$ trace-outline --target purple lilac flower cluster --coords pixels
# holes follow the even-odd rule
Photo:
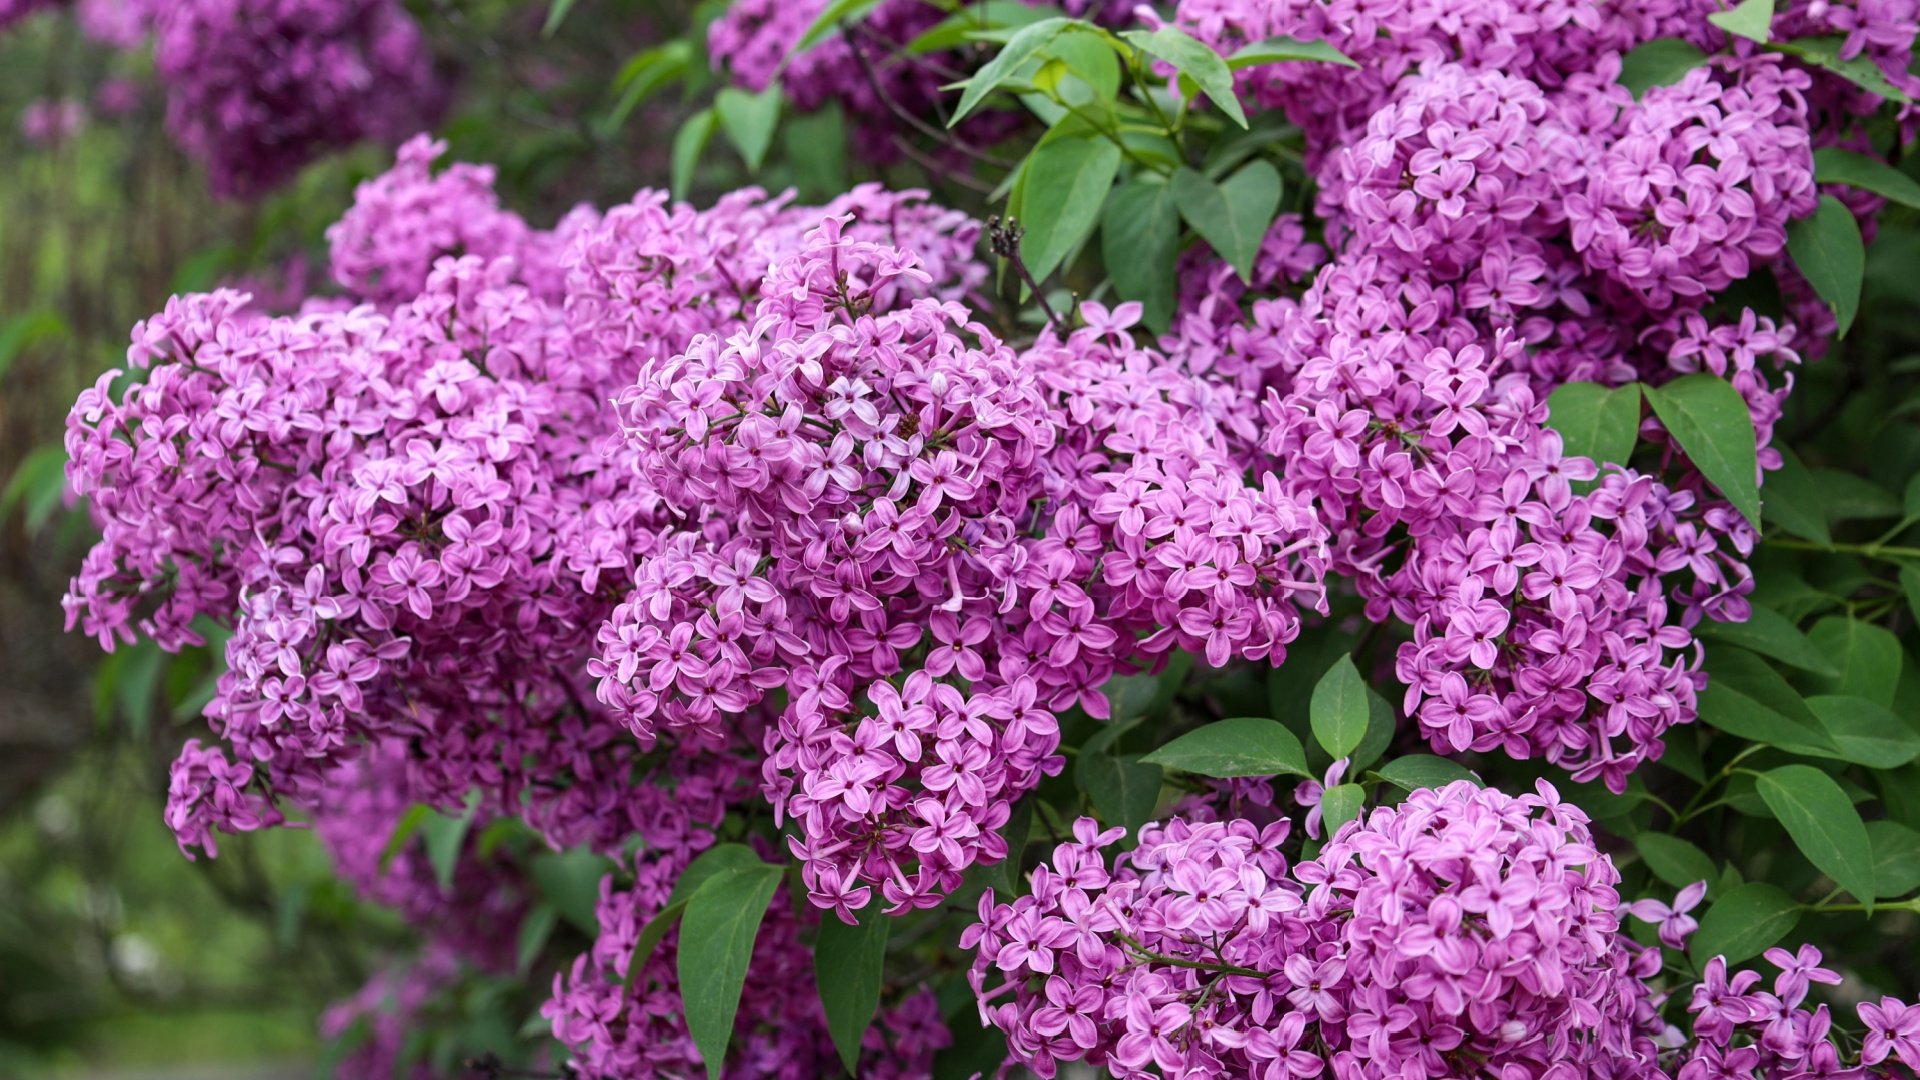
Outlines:
[[[1336,1078],[1645,1075],[1655,1058],[1658,1024],[1645,978],[1660,969],[1659,950],[1642,950],[1618,934],[1616,871],[1594,847],[1585,816],[1542,782],[1537,795],[1511,797],[1462,782],[1426,790],[1341,828],[1315,857],[1290,866],[1280,849],[1291,823],[1169,821],[1142,829],[1141,845],[1108,868],[1101,849],[1119,837],[1085,819],[1032,878],[1032,893],[1001,904],[989,893],[967,938],[979,947],[972,975],[985,1019],[1006,1031],[1015,1056],[1046,1077],[1063,1061],[1085,1060],[1126,1078],[1166,1075],[1312,1077],[1330,1067]]]
[[[499,207],[493,166],[456,162],[436,174],[433,163],[446,153],[446,144],[418,134],[401,146],[392,169],[359,185],[352,207],[326,231],[333,280],[354,297],[388,309],[422,294],[435,263],[446,256],[469,255],[489,261],[504,255],[516,258],[519,279],[543,302],[558,303],[564,295],[565,271],[560,258],[577,233],[597,223],[598,215],[589,207],[579,207],[550,231],[531,229],[519,216]]]
[[[111,372],[75,406],[70,483],[89,498],[104,533],[67,600],[70,618],[109,647],[144,635],[171,649],[201,642],[200,619],[231,625],[226,667],[208,714],[226,747],[190,744],[175,767],[168,817],[184,850],[213,852],[218,834],[281,824],[284,807],[308,814],[361,894],[399,909],[441,949],[482,970],[512,969],[499,926],[515,923],[528,902],[524,867],[467,851],[446,896],[417,850],[386,850],[407,807],[421,803],[452,810],[474,795],[474,821],[517,816],[554,847],[583,846],[639,862],[667,884],[711,836],[726,807],[752,796],[764,721],[737,715],[725,729],[678,729],[650,755],[595,703],[583,680],[593,636],[675,521],[621,439],[612,397],[637,377],[642,350],[698,332],[734,332],[754,308],[765,267],[829,214],[853,236],[908,239],[929,251],[943,278],[908,282],[903,292],[964,293],[986,273],[968,254],[978,226],[915,195],[860,188],[823,210],[744,191],[701,213],[646,192],[606,216],[577,209],[555,231],[537,230],[497,207],[484,169],[428,170],[441,148],[421,138],[408,145],[394,171],[363,186],[354,210],[332,232],[335,277],[353,296],[307,302],[295,317],[256,316],[233,291],[181,298],[137,329],[129,384]],[[633,1024],[594,1005],[601,1027],[583,1026],[580,979],[554,1012],[557,1030],[585,1041],[580,1052],[616,1055],[659,995],[674,995],[670,944],[655,999],[614,994],[637,1009]],[[810,984],[781,976],[740,1017],[747,1028],[771,1024],[832,1053]],[[908,1004],[883,1051],[914,1076],[944,1034],[923,1004]],[[792,919],[774,945],[789,966],[801,951]]]
[[[168,88],[168,124],[181,146],[207,166],[212,187],[220,194],[246,195],[277,185],[321,151],[371,138],[394,143],[433,119],[441,108],[441,94],[420,28],[394,0],[186,0],[152,6],[156,71]]]
[[[770,270],[752,324],[732,337],[699,336],[685,354],[650,365],[619,404],[644,475],[684,524],[635,571],[636,590],[601,632],[600,697],[645,737],[660,727],[708,729],[783,685],[791,701],[766,749],[768,796],[803,827],[794,844],[816,902],[847,913],[868,903],[876,885],[892,911],[935,905],[972,862],[1000,860],[1010,802],[1061,767],[1054,711],[1077,703],[1106,716],[1100,685],[1135,657],[1146,667],[1181,646],[1221,664],[1235,656],[1279,662],[1299,625],[1294,596],[1321,608],[1324,535],[1309,505],[1268,484],[1250,489],[1180,373],[1127,335],[1139,309],[1083,308],[1090,325],[1061,342],[1050,336],[1018,356],[952,301],[906,298],[900,284],[928,277],[906,251],[851,237],[830,217],[803,250]]]
[[[1201,1076],[1388,1078],[1484,1075],[1534,1080],[1864,1077],[1892,1058],[1910,1067],[1920,1061],[1920,1011],[1889,997],[1857,1007],[1868,1036],[1853,1055],[1833,1040],[1827,1006],[1803,1008],[1810,982],[1839,983],[1811,946],[1765,954],[1781,970],[1773,993],[1753,992],[1757,972],[1727,976],[1724,958],[1714,958],[1692,992],[1693,1038],[1662,1023],[1650,982],[1662,967],[1661,951],[1634,944],[1620,932],[1617,871],[1593,843],[1586,816],[1542,781],[1535,795],[1512,797],[1459,780],[1443,789],[1426,789],[1341,827],[1315,856],[1290,866],[1281,849],[1291,822],[1173,820],[1143,829],[1140,846],[1108,865],[1102,849],[1120,837],[1086,818],[1031,876],[1032,892],[1002,904],[989,892],[966,939],[979,948],[971,975],[984,1021],[1006,1030],[1014,1057],[1048,1078],[1066,1061],[1088,1061],[1120,1077]],[[1690,926],[1662,928],[1678,948]]]
[[[1492,749],[1549,759],[1619,790],[1636,764],[1661,753],[1663,731],[1694,716],[1690,629],[1700,618],[1745,619],[1754,532],[1649,418],[1641,434],[1660,454],[1645,472],[1565,458],[1543,403],[1564,382],[1654,383],[1704,369],[1729,380],[1749,404],[1764,470],[1780,460],[1767,444],[1793,376],[1772,374],[1819,350],[1834,323],[1783,255],[1786,222],[1815,208],[1811,148],[1827,140],[1814,99],[1840,80],[1743,48],[1636,98],[1618,84],[1620,49],[1659,34],[1699,36],[1702,21],[1676,9],[1588,18],[1571,6],[1538,23],[1500,7],[1507,40],[1495,47],[1473,25],[1492,16],[1476,7],[1449,22],[1409,13],[1411,35],[1354,31],[1315,4],[1249,6],[1189,0],[1180,22],[1222,46],[1282,31],[1351,46],[1362,70],[1332,77],[1283,63],[1251,69],[1249,91],[1306,122],[1332,261],[1299,298],[1280,294],[1292,272],[1260,271],[1250,288],[1217,259],[1187,257],[1176,324],[1162,346],[1221,393],[1242,461],[1273,464],[1291,489],[1316,497],[1335,540],[1334,574],[1354,580],[1376,621],[1391,616],[1415,629],[1398,663],[1409,709],[1439,750]],[[1708,312],[1715,292],[1762,269],[1780,280],[1790,321]],[[1313,263],[1283,217],[1266,243]],[[1872,15],[1873,25],[1907,25],[1896,12]],[[1607,41],[1560,47],[1593,31]]]

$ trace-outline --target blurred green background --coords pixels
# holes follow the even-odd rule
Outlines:
[[[217,861],[182,858],[162,820],[169,765],[183,740],[204,729],[197,711],[210,694],[213,660],[206,650],[168,657],[149,645],[104,656],[93,641],[62,633],[61,593],[92,537],[86,516],[63,503],[63,417],[78,391],[123,359],[130,327],[175,294],[227,282],[294,297],[323,288],[324,230],[350,203],[355,183],[387,166],[390,152],[368,145],[313,165],[293,184],[255,203],[219,203],[164,131],[164,101],[143,51],[119,52],[87,42],[70,11],[46,11],[0,31],[0,582],[0,1076],[302,1079],[330,1071],[317,1025],[324,1007],[358,989],[384,956],[408,946],[399,921],[351,896],[309,833],[291,828],[224,839]],[[438,3],[416,10],[457,93],[442,131],[459,159],[498,163],[504,199],[543,226],[579,200],[624,201],[641,185],[664,183],[669,135],[683,107],[667,101],[620,113],[609,79],[635,50],[686,25],[688,10],[668,4],[611,3],[577,14],[553,41],[540,36],[545,4]],[[31,109],[75,102],[86,119],[63,138],[27,137]],[[96,96],[111,81],[137,88],[137,105],[115,116]]]

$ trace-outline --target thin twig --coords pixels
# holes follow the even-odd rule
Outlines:
[[[983,195],[990,195],[994,190],[993,186],[968,173],[954,169],[913,146],[909,140],[899,133],[894,133],[892,137],[896,147],[911,160],[946,180],[958,184]]]
[[[981,162],[999,168],[1010,170],[1016,167],[1017,163],[973,147],[950,132],[934,127],[896,101],[882,84],[864,49],[848,30],[846,22],[840,24],[854,56],[871,88],[884,105],[899,119],[923,134],[951,146],[963,154]]]
[[[988,235],[991,248],[995,255],[1010,261],[1017,275],[1027,286],[1057,335],[1064,338],[1066,326],[1052,308],[1040,286],[1024,263],[1019,252],[1019,244],[1025,230],[1011,217],[1004,219],[996,216],[988,220]]]

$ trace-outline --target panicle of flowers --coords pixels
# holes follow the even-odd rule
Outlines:
[[[1783,1080],[1808,1077],[1857,1077],[1898,1075],[1893,1062],[1920,1072],[1920,1009],[1890,997],[1860,1002],[1854,1010],[1865,1033],[1860,1041],[1837,1032],[1827,1004],[1807,1004],[1811,983],[1840,984],[1841,975],[1823,967],[1821,950],[1804,944],[1795,953],[1779,947],[1767,949],[1765,959],[1779,970],[1770,992],[1758,988],[1763,976],[1749,969],[1730,974],[1724,956],[1711,958],[1691,992],[1692,1039],[1686,1043],[1672,1072],[1677,1080],[1720,1080],[1731,1077]]]
[[[1800,288],[1781,257],[1786,219],[1813,209],[1806,74],[1767,56],[1725,61],[1636,101],[1617,85],[1618,58],[1602,56],[1594,73],[1565,73],[1552,93],[1521,76],[1441,62],[1405,74],[1363,129],[1322,157],[1320,207],[1333,257],[1300,298],[1271,294],[1285,279],[1273,273],[1237,304],[1226,290],[1189,294],[1164,345],[1219,396],[1222,424],[1249,465],[1272,462],[1288,489],[1315,498],[1336,541],[1335,573],[1356,583],[1374,620],[1393,617],[1415,628],[1399,659],[1409,709],[1438,748],[1542,756],[1618,788],[1638,763],[1661,752],[1661,732],[1694,717],[1689,627],[1701,617],[1745,619],[1753,530],[1649,420],[1642,435],[1661,448],[1658,478],[1565,457],[1544,402],[1565,381],[1658,382],[1701,369],[1727,378],[1749,403],[1766,468],[1779,462],[1765,444],[1791,382],[1768,371],[1797,362],[1806,332],[1747,311],[1730,323],[1705,311],[1712,292],[1761,267],[1774,267],[1791,297]]]
[[[579,207],[550,232],[532,229],[517,215],[498,206],[493,166],[456,162],[436,174],[432,166],[447,150],[446,144],[421,133],[400,146],[393,168],[360,184],[350,209],[326,231],[333,279],[353,297],[388,309],[421,294],[433,265],[444,256],[471,255],[488,261],[508,255],[516,259],[518,277],[542,300],[557,303],[563,296],[564,272],[558,262],[575,235],[596,223],[597,215],[588,207]]]
[[[205,747],[196,739],[189,739],[171,768],[165,822],[175,835],[182,854],[193,860],[195,848],[215,857],[217,853],[216,831],[232,834],[280,824],[286,819],[267,797],[253,787],[254,767],[246,762],[232,763],[220,747]]]
[[[1557,88],[1568,76],[1589,70],[1597,57],[1622,52],[1653,38],[1714,35],[1716,49],[1725,40],[1703,17],[1720,8],[1707,0],[1628,0],[1612,4],[1590,0],[1478,0],[1442,5],[1402,2],[1369,5],[1363,13],[1335,0],[1181,0],[1174,22],[1225,54],[1277,36],[1326,41],[1354,61],[1352,68],[1298,62],[1258,65],[1240,72],[1240,92],[1265,107],[1282,109],[1306,130],[1309,167],[1313,167],[1367,130],[1370,118],[1396,95],[1400,81],[1434,64],[1454,59],[1477,69],[1498,70]]]
[[[970,977],[986,1021],[1006,1031],[1014,1057],[1050,1078],[1064,1061],[1084,1060],[1125,1079],[1158,1075],[1375,1078],[1477,1075],[1547,1077],[1658,1077],[1654,1034],[1661,1031],[1645,978],[1659,970],[1659,950],[1642,950],[1617,932],[1617,872],[1594,846],[1584,815],[1542,782],[1536,795],[1512,797],[1465,782],[1413,792],[1404,803],[1344,825],[1314,858],[1291,865],[1281,849],[1291,823],[1169,821],[1142,829],[1140,846],[1107,865],[1102,849],[1121,836],[1084,819],[1031,878],[1032,892],[1003,903],[989,892],[962,943],[979,948]]]
[[[778,811],[802,822],[796,845],[817,903],[846,912],[870,902],[874,884],[892,909],[937,903],[973,861],[1001,859],[1009,802],[1059,766],[1054,711],[1077,703],[1106,716],[1099,686],[1136,656],[1149,667],[1175,647],[1278,662],[1298,627],[1294,596],[1318,607],[1322,534],[1308,506],[1270,486],[1249,489],[1176,367],[1133,345],[1127,331],[1140,312],[1087,306],[1088,327],[1015,356],[957,305],[901,289],[927,276],[908,252],[847,236],[832,218],[802,251],[773,267],[751,326],[730,338],[702,337],[683,355],[651,366],[619,403],[649,482],[686,517],[685,530],[638,568],[635,591],[601,632],[600,697],[645,735],[660,725],[707,727],[783,685],[791,702],[768,746],[767,787]]]
[[[1008,800],[1060,766],[1054,718],[1035,703],[1034,683],[976,685],[971,697],[936,678],[957,670],[985,678],[978,652],[985,621],[962,622],[964,602],[1005,583],[1040,455],[1053,437],[1034,378],[957,304],[924,295],[931,278],[908,252],[847,233],[848,218],[831,217],[767,274],[750,324],[728,337],[699,336],[683,355],[649,363],[618,403],[643,474],[685,524],[634,572],[635,591],[600,632],[600,697],[645,737],[661,726],[708,728],[758,701],[765,689],[785,684],[792,702],[767,744],[766,776],[776,809],[803,821],[810,887],[861,907],[871,890],[855,887],[856,867],[884,884],[895,905],[936,900],[981,849],[999,859]],[[901,672],[929,623],[956,645],[898,687],[879,681]],[[919,833],[924,851],[917,881],[880,870]],[[883,713],[854,729],[845,718],[860,694]],[[910,770],[925,794],[911,806]]]
[[[222,195],[248,195],[279,184],[321,151],[369,139],[397,142],[435,117],[442,97],[419,26],[394,0],[182,0],[154,6],[156,70],[168,89],[168,125],[181,147],[206,164],[213,189]]]

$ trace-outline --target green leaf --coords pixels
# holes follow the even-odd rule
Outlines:
[[[1193,169],[1182,167],[1173,176],[1170,190],[1183,217],[1220,257],[1234,267],[1243,281],[1251,282],[1255,257],[1279,206],[1282,190],[1281,177],[1271,164],[1258,159],[1246,165],[1225,181],[1217,185]]]
[[[1809,637],[1829,658],[1838,672],[1837,677],[1821,677],[1808,680],[1809,688],[1818,693],[1847,694],[1865,698],[1884,707],[1892,707],[1904,659],[1899,640],[1882,627],[1842,615],[1833,615],[1822,619],[1812,627]]]
[[[1819,38],[1806,38],[1768,46],[1769,50],[1793,55],[1808,63],[1828,70],[1883,98],[1903,104],[1911,104],[1911,98],[1890,83],[1874,61],[1863,54],[1847,61],[1839,57],[1847,38],[1835,36]]]
[[[0,324],[0,379],[3,379],[20,355],[26,350],[41,342],[64,339],[70,336],[68,325],[59,315],[49,311],[29,311]]]
[[[692,860],[676,881],[667,901],[669,906],[688,899],[710,878],[726,870],[758,867],[766,865],[750,847],[739,843],[724,843],[713,846]]]
[[[1906,565],[1900,569],[1899,578],[1908,601],[1910,612],[1920,618],[1920,568],[1913,565]]]
[[[1843,184],[1874,193],[1894,202],[1911,207],[1920,208],[1920,184],[1899,170],[1874,157],[1837,147],[1826,147],[1814,151],[1816,182]]]
[[[959,47],[968,43],[977,31],[1022,27],[1049,17],[1049,12],[1057,13],[1057,9],[1030,6],[1015,0],[985,0],[947,18],[910,41],[905,51],[912,55],[922,55]]]
[[[541,32],[543,38],[551,38],[563,23],[575,4],[577,0],[554,0],[550,8]]]
[[[1561,435],[1565,455],[1589,458],[1596,463],[1626,464],[1636,443],[1641,416],[1640,410],[1641,392],[1637,382],[1614,390],[1588,381],[1562,384],[1550,394],[1548,426]]]
[[[1651,872],[1663,882],[1676,888],[1683,888],[1703,880],[1709,882],[1711,888],[1718,883],[1720,875],[1711,858],[1695,845],[1681,838],[1657,832],[1642,832],[1634,838],[1634,845]]]
[[[1768,39],[1774,12],[1774,0],[1744,0],[1731,10],[1707,14],[1708,21],[1729,33],[1764,45]]]
[[[14,507],[24,503],[24,522],[28,535],[37,534],[62,503],[65,491],[65,471],[68,455],[63,445],[56,443],[35,449],[19,463],[0,497],[0,519],[10,514]]]
[[[1839,750],[1825,730],[1814,730],[1810,724],[1796,723],[1715,675],[1699,695],[1699,721],[1752,742],[1800,753],[1811,753],[1820,757],[1839,757]]]
[[[1119,35],[1144,52],[1167,62],[1197,85],[1216,106],[1243,129],[1248,127],[1246,115],[1235,93],[1233,72],[1217,51],[1170,24],[1153,31],[1127,30]]]
[[[380,869],[384,872],[394,858],[434,812],[431,807],[416,803],[409,807],[397,823],[382,853],[380,861]]]
[[[1790,896],[1776,886],[1761,881],[1733,887],[1707,910],[1689,944],[1689,954],[1697,970],[1714,956],[1724,956],[1730,966],[1760,954],[1790,932],[1799,920],[1800,907]]]
[[[1121,80],[1121,69],[1115,46],[1111,39],[1076,25],[1056,37],[1042,54],[1063,61],[1075,79],[1064,80],[1059,88],[1060,98],[1067,103],[1104,116],[1118,93]]]
[[[1840,338],[1846,335],[1858,310],[1865,269],[1865,249],[1857,223],[1851,211],[1834,196],[1822,195],[1817,209],[1811,217],[1788,221],[1788,249],[1795,265],[1820,297],[1836,314]]]
[[[1724,622],[1704,620],[1694,628],[1694,637],[1710,642],[1727,642],[1783,662],[1802,670],[1821,675],[1836,676],[1840,673],[1825,652],[1789,620],[1764,605],[1753,603],[1749,620],[1742,622]]]
[[[424,844],[440,890],[443,894],[450,892],[460,853],[481,799],[481,793],[477,790],[468,793],[465,799],[463,814],[455,818],[436,812],[430,815],[422,825]]]
[[[1722,645],[1709,651],[1710,684],[1696,696],[1700,722],[1745,739],[1797,753],[1837,758],[1839,750],[1816,717],[1787,683],[1760,659],[1742,650]]]
[[[1326,789],[1322,794],[1321,809],[1325,835],[1330,839],[1341,826],[1359,817],[1364,808],[1365,800],[1365,790],[1358,784],[1344,783]]]
[[[1646,386],[1643,391],[1659,419],[1705,477],[1758,529],[1760,517],[1756,436],[1751,414],[1739,391],[1725,380],[1707,372],[1685,375],[1661,387]]]
[[[1831,523],[1860,520],[1885,520],[1901,518],[1904,510],[1902,500],[1873,482],[1845,470],[1826,468],[1810,470],[1827,519]]]
[[[1142,762],[1136,755],[1118,756],[1105,753],[1082,754],[1076,769],[1099,815],[1107,824],[1124,826],[1129,837],[1137,837],[1141,826],[1150,819],[1157,804],[1162,782],[1162,770],[1159,765]]]
[[[1148,674],[1113,676],[1102,688],[1102,692],[1109,700],[1109,727],[1148,716],[1160,692],[1158,677]]]
[[[721,1075],[758,929],[783,874],[777,866],[765,865],[725,869],[707,879],[689,898],[682,919],[677,971],[688,1030],[705,1063],[708,1080],[717,1080]]]
[[[1898,822],[1882,820],[1867,823],[1866,827],[1874,855],[1876,890],[1882,899],[1898,898],[1920,888],[1920,833]]]
[[[1706,63],[1706,54],[1688,42],[1674,37],[1646,42],[1622,56],[1622,67],[1617,81],[1638,99],[1653,87],[1670,85],[1680,81],[1689,71]]]
[[[1144,305],[1143,322],[1159,333],[1169,329],[1174,306],[1180,223],[1179,213],[1169,185],[1157,175],[1143,172],[1114,190],[1108,198],[1102,224],[1102,258],[1119,296],[1124,300],[1138,300]]]
[[[1359,64],[1323,40],[1303,41],[1284,36],[1278,36],[1244,46],[1227,59],[1229,69],[1236,71],[1249,67],[1288,61],[1314,61],[1334,63],[1357,69]]]
[[[847,138],[843,111],[835,102],[810,113],[790,118],[782,127],[782,137],[787,161],[792,167],[802,199],[818,204],[824,204],[849,187],[847,164]]]
[[[1467,780],[1480,787],[1480,781],[1471,771],[1451,760],[1431,755],[1415,754],[1396,758],[1383,765],[1375,772],[1383,779],[1409,792],[1425,788],[1439,788],[1460,780]]]
[[[1050,18],[1021,28],[994,57],[967,81],[961,99],[947,125],[950,129],[972,112],[989,93],[1001,86],[1068,27],[1074,22],[1065,18]]]
[[[982,1023],[969,994],[965,1005],[945,1017],[952,1039],[951,1044],[936,1053],[933,1060],[933,1080],[972,1080],[994,1076],[1009,1054],[1006,1035],[996,1027]]]
[[[831,913],[822,916],[814,951],[814,966],[819,994],[827,1018],[829,1033],[849,1075],[855,1075],[863,1038],[877,1010],[880,999],[891,919],[881,911],[882,904],[872,903],[858,913],[859,924],[850,926]]]
[[[544,949],[559,918],[559,912],[551,902],[541,901],[532,906],[522,919],[517,933],[516,952],[516,971],[523,975],[531,969],[533,963]]]
[[[1776,439],[1773,445],[1782,458],[1782,466],[1766,475],[1763,514],[1765,519],[1823,547],[1831,547],[1831,536],[1819,490],[1810,473],[1795,453],[1782,442]]]
[[[613,868],[608,860],[583,847],[560,853],[542,853],[532,860],[530,871],[540,895],[553,904],[564,918],[591,937],[598,937],[597,907],[600,881]]]
[[[824,40],[838,31],[841,22],[854,22],[863,18],[879,5],[880,0],[832,0],[813,21],[779,64],[782,70],[794,58],[805,53]]]
[[[1369,721],[1369,707],[1366,695],[1366,687],[1350,657],[1343,654],[1321,678],[1314,689],[1310,706],[1311,726],[1317,740],[1333,759],[1348,757],[1365,737]]]
[[[1354,775],[1374,762],[1388,749],[1396,733],[1398,718],[1393,705],[1369,685],[1366,689],[1368,704],[1368,722],[1366,732],[1359,745],[1352,753],[1350,774]]]
[[[713,108],[702,109],[688,117],[675,134],[672,146],[670,167],[672,193],[675,199],[685,199],[690,188],[694,171],[702,154],[719,125],[719,117]]]
[[[1868,699],[1847,695],[1820,695],[1806,698],[1807,705],[1820,719],[1839,748],[1841,759],[1873,768],[1894,768],[1907,763],[1920,755],[1920,734],[1886,708]]]
[[[619,101],[597,128],[602,138],[611,138],[640,104],[664,87],[687,75],[692,56],[691,43],[682,37],[640,52],[630,59],[614,81],[614,88],[620,92]]]
[[[1121,162],[1121,148],[1102,136],[1064,138],[1038,145],[1028,161],[1021,221],[1026,230],[1020,245],[1022,259],[1036,282],[1045,281],[1065,256],[1083,240],[1099,218]]]
[[[777,82],[758,95],[733,87],[722,88],[715,96],[714,108],[729,139],[741,155],[751,173],[757,173],[764,161],[779,121],[783,97]]]
[[[1140,759],[1145,762],[1213,778],[1285,775],[1312,778],[1306,767],[1304,751],[1297,738],[1280,723],[1262,718],[1245,717],[1216,721],[1181,736]]]
[[[1875,890],[1874,859],[1865,827],[1848,796],[1829,774],[1809,765],[1792,764],[1772,769],[1756,778],[1757,792],[1799,848],[1814,866],[1862,903],[1871,914]]]

